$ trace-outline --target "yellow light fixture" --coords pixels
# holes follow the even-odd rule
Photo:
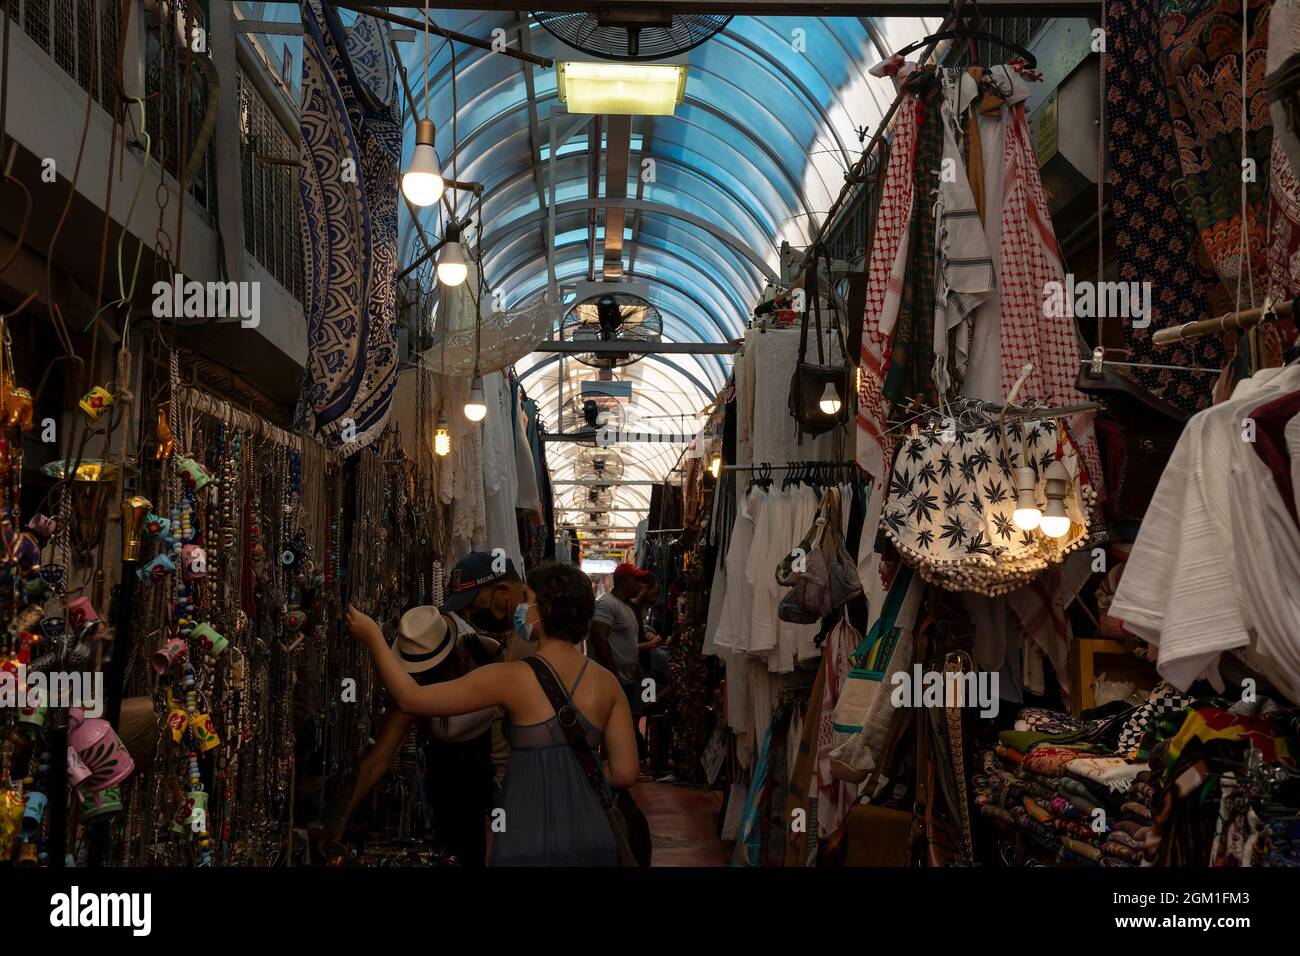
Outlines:
[[[484,398],[483,384],[481,375],[476,374],[472,379],[468,401],[464,407],[464,413],[467,419],[473,422],[480,422],[486,417],[487,409]]]
[[[433,122],[426,118],[418,121],[416,127],[416,143],[411,163],[402,178],[401,187],[404,195],[414,206],[425,207],[435,204],[442,196],[445,186],[440,170],[434,146],[435,127]]]
[[[451,449],[451,443],[448,425],[446,421],[445,416],[440,413],[437,423],[434,438],[434,450],[437,455],[441,457],[448,455]]]
[[[709,470],[713,478],[715,479],[719,478],[721,469],[721,455],[714,455],[710,461]]]
[[[819,401],[819,407],[822,412],[827,415],[836,415],[840,410],[842,404],[841,399],[833,383],[828,381],[822,394]]]
[[[558,64],[558,86],[560,99],[570,113],[585,114],[642,115],[672,115],[676,106],[683,102],[688,68],[683,64],[642,64],[638,63],[565,61]]]

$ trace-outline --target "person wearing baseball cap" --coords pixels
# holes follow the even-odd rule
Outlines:
[[[587,647],[589,656],[615,674],[629,697],[629,702],[639,700],[638,690],[640,677],[638,646],[640,633],[640,613],[636,603],[652,574],[626,562],[618,565],[613,572],[613,588],[597,600]]]

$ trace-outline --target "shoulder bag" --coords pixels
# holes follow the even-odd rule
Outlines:
[[[849,417],[851,377],[842,323],[836,320],[830,323],[836,334],[840,352],[840,362],[828,363],[824,342],[818,281],[818,260],[824,257],[829,273],[830,257],[824,246],[818,246],[807,269],[805,284],[805,308],[801,317],[801,333],[797,364],[791,382],[788,404],[791,413],[798,423],[800,439],[805,433],[816,437],[847,422]],[[839,410],[832,415],[822,411],[819,404],[828,384],[832,386],[840,401]],[[814,318],[818,359],[816,364],[806,361],[810,310]],[[828,304],[833,302],[833,293],[828,289]],[[832,312],[839,312],[830,304]]]
[[[535,655],[524,659],[533,672],[556,713],[560,725],[588,781],[600,801],[613,831],[618,850],[620,867],[635,867],[640,865],[632,849],[627,822],[607,787],[602,770],[586,739],[577,710],[546,661]]]

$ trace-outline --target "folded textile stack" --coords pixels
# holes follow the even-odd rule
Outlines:
[[[996,747],[982,755],[972,782],[978,811],[1005,831],[1021,832],[1065,862],[1104,866],[1129,866],[1139,864],[1150,828],[1153,789],[1149,766],[1108,754],[1087,739],[1101,727],[1103,722],[1081,722],[1065,714],[1027,707],[1018,716],[1016,730],[1003,732]]]

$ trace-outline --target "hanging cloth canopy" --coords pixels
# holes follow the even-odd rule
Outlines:
[[[481,375],[503,370],[531,353],[560,319],[561,308],[544,297],[525,307],[498,311],[493,309],[493,297],[482,288],[478,264],[469,261],[467,279],[457,287],[442,286],[438,310],[435,315],[431,347],[423,353],[424,360],[434,372],[451,376],[472,376],[476,366]],[[478,313],[482,315],[476,351],[475,324]],[[476,309],[476,299],[482,299],[481,309]]]

